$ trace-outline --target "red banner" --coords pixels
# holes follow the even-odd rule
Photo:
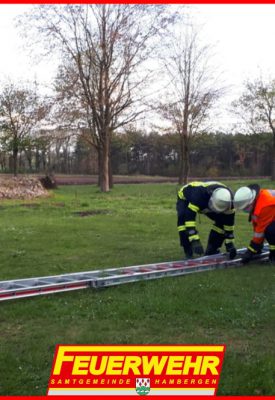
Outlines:
[[[225,345],[110,345],[57,345],[48,390],[48,395],[89,395],[96,396],[117,395],[121,396],[128,395],[167,395],[171,396],[180,395],[215,395],[218,385],[225,349]]]

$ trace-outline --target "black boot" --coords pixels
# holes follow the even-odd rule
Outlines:
[[[185,255],[185,259],[192,259],[193,256],[193,252],[191,246],[190,247],[188,246],[183,246],[184,253]]]
[[[269,260],[271,264],[275,265],[275,250],[271,250],[269,254]]]
[[[210,255],[219,254],[220,252],[219,248],[222,246],[224,239],[224,235],[217,232],[212,229],[209,234],[207,247],[205,253],[205,255]]]
[[[185,231],[181,231],[180,233],[179,231],[180,240],[180,244],[182,247],[184,251],[185,257],[186,259],[190,259],[193,257],[193,253],[191,245],[189,241],[189,239]]]
[[[274,221],[270,223],[265,230],[264,235],[265,233],[265,238],[269,245],[269,252],[270,250],[269,256],[269,260],[271,264],[275,264],[275,244],[274,240],[275,236],[275,221]]]
[[[211,246],[213,245],[208,245],[205,251],[205,254],[204,255],[206,256],[218,254],[220,253],[220,250],[215,247]]]

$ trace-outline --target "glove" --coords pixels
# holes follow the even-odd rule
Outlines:
[[[230,261],[231,260],[235,258],[237,254],[237,251],[233,243],[231,242],[225,244],[226,250],[229,256]]]
[[[241,261],[244,265],[245,264],[249,263],[252,259],[254,255],[254,253],[248,249],[247,249],[243,256],[242,255]]]
[[[200,255],[203,255],[204,251],[203,247],[200,241],[201,240],[195,240],[191,241],[191,246],[193,253]]]

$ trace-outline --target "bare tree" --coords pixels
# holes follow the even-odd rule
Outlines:
[[[214,71],[210,64],[210,47],[201,45],[198,31],[195,30],[194,26],[187,25],[185,31],[179,34],[174,34],[169,41],[166,47],[164,63],[169,79],[169,88],[166,95],[166,100],[161,102],[160,108],[163,116],[172,123],[173,127],[180,137],[180,158],[179,181],[180,184],[187,182],[190,168],[189,157],[190,141],[193,135],[201,129],[204,123],[209,116],[209,112],[212,107],[221,94],[221,89],[217,88],[216,76],[214,76]]]
[[[271,180],[275,181],[275,80],[271,79],[265,83],[262,78],[258,78],[254,81],[248,81],[244,83],[245,88],[243,93],[239,99],[233,103],[234,112],[244,121],[251,133],[265,133],[271,130],[273,139],[272,148]]]
[[[100,4],[89,4],[91,5],[39,6],[32,15],[32,24],[45,39],[47,44],[54,45],[61,51],[68,65],[73,64],[81,96],[81,104],[86,114],[86,122],[90,130],[90,141],[98,152],[100,179],[100,186],[102,191],[109,191],[109,160],[111,136],[116,129],[133,121],[142,111],[140,104],[142,89],[147,79],[148,59],[153,48],[155,35],[163,30],[172,19],[167,16],[165,5],[139,5],[121,4],[116,5]],[[141,69],[142,64],[145,68]]]
[[[21,86],[16,86],[13,82],[5,85],[0,94],[0,123],[1,139],[2,145],[6,151],[11,151],[13,159],[13,172],[16,177],[18,170],[18,156],[19,152],[29,145],[32,138],[32,134],[38,123],[44,119],[48,112],[48,108],[45,103],[40,100],[35,89],[25,88]]]

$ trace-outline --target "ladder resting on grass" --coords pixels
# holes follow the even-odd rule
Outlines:
[[[228,260],[226,254],[220,254],[193,259],[178,261],[166,262],[120,268],[104,269],[100,270],[65,274],[61,275],[3,281],[0,281],[0,301],[29,297],[88,288],[98,288],[119,285],[125,283],[168,277],[186,275],[192,273],[232,267],[242,266],[241,256],[247,249],[239,249],[236,258],[232,260]],[[265,246],[262,253],[254,257],[256,261],[267,261],[269,252],[267,246]]]

